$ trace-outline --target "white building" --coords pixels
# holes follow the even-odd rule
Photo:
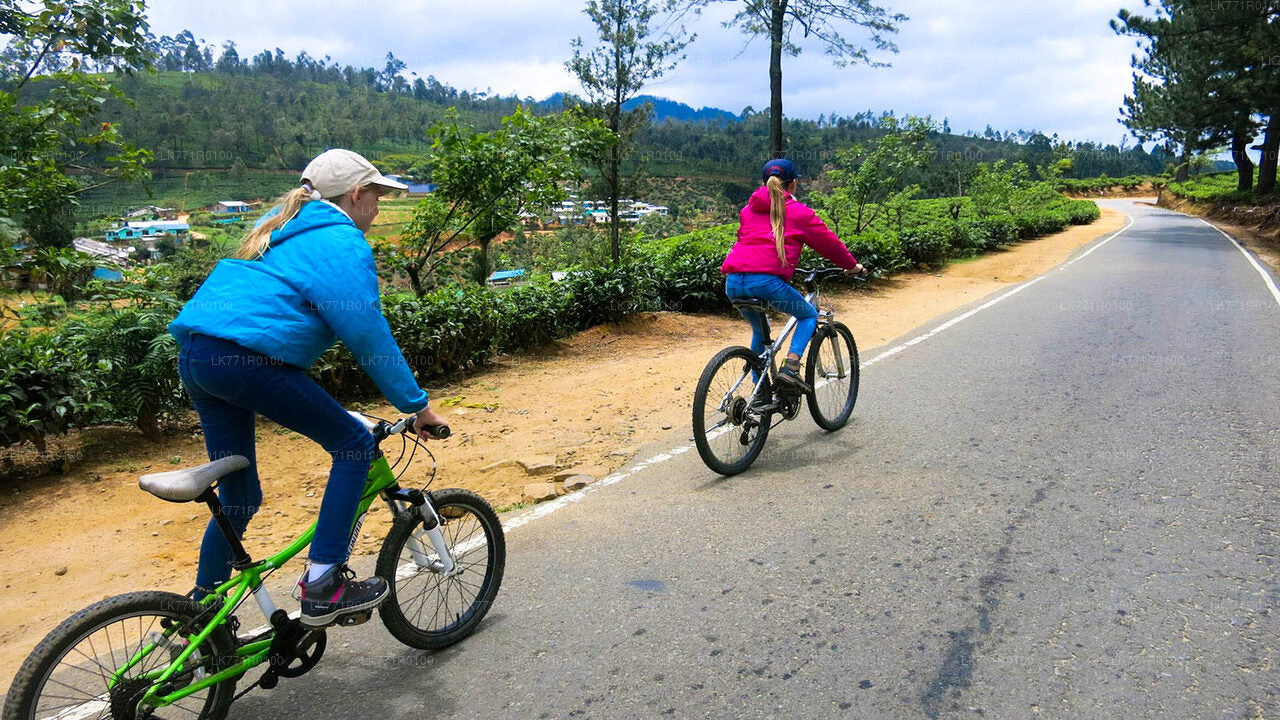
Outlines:
[[[551,209],[552,221],[563,225],[580,224],[584,222],[603,223],[609,222],[611,218],[608,202],[603,200],[591,200],[581,201],[571,198],[560,203],[560,205]],[[619,199],[619,215],[622,223],[637,223],[645,216],[653,214],[669,215],[669,208],[631,199]]]

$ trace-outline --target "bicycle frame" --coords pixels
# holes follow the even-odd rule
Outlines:
[[[254,640],[236,648],[236,656],[241,659],[234,665],[163,695],[156,693],[165,681],[182,670],[189,657],[203,645],[214,631],[225,624],[233,611],[252,593],[268,623],[276,608],[263,584],[264,576],[283,566],[309,545],[314,537],[315,522],[285,549],[268,558],[255,562],[243,568],[200,602],[207,607],[221,600],[221,607],[188,642],[180,654],[165,666],[143,676],[154,679],[154,683],[140,701],[140,705],[163,707],[222,682],[238,677],[268,660],[274,631],[270,630]],[[358,531],[365,514],[379,494],[384,494],[393,511],[400,511],[399,500],[391,495],[399,489],[396,477],[385,457],[379,453],[371,465],[352,527],[352,539]],[[113,687],[125,674],[161,644],[157,641],[142,648],[115,672],[109,686]],[[455,567],[441,536],[437,543],[438,523],[434,532],[427,530],[445,572],[450,572]],[[426,555],[422,548],[410,547],[419,565],[425,565]],[[167,639],[182,628],[175,626],[165,630],[163,637]],[[424,506],[434,515],[435,511],[428,499]]]
[[[791,316],[784,325],[782,331],[774,342],[765,349],[759,356],[763,370],[768,372],[771,378],[776,375],[776,367],[774,360],[799,322],[795,316]],[[729,399],[746,378],[748,371],[731,387],[722,400],[722,408]],[[814,290],[805,296],[805,301],[816,308],[820,293],[816,286]],[[818,321],[819,325],[830,322],[832,312],[818,310]],[[754,403],[761,391],[758,383],[747,400],[748,404]]]

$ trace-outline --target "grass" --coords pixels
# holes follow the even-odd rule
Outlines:
[[[1197,202],[1208,202],[1231,201],[1258,204],[1276,201],[1277,197],[1273,195],[1264,197],[1259,195],[1253,190],[1242,192],[1237,190],[1238,175],[1235,171],[1198,176],[1182,183],[1171,183],[1168,187],[1174,195]],[[1255,169],[1255,187],[1257,178]]]
[[[396,197],[382,200],[379,204],[379,213],[370,229],[369,234],[378,236],[391,240],[398,240],[402,234],[404,226],[411,220],[419,199],[415,197]]]

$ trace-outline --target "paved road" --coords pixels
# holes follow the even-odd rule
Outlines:
[[[822,434],[805,416],[776,430],[753,470],[732,480],[715,477],[688,451],[510,534],[507,579],[495,608],[477,636],[433,656],[402,648],[377,623],[333,632],[330,655],[313,673],[237,703],[232,718],[960,718],[1235,718],[1280,716],[1280,522],[1280,307],[1240,251],[1201,221],[1117,200],[1136,224],[1091,254],[929,339],[868,368],[854,423],[834,435]]]

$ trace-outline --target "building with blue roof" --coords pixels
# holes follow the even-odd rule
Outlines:
[[[505,286],[519,283],[524,281],[525,269],[514,269],[516,270],[495,271],[489,277],[487,282],[489,286]]]

